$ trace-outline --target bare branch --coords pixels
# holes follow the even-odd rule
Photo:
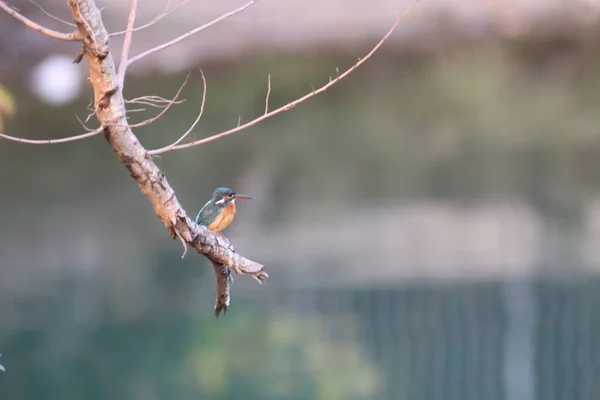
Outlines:
[[[269,103],[269,99],[271,91],[271,76],[269,73],[268,78],[268,87],[266,96],[265,101],[265,109],[264,114],[266,114],[268,113]]]
[[[80,40],[77,31],[70,33],[63,33],[53,30],[44,27],[30,20],[10,7],[5,2],[0,0],[0,8],[16,19],[18,20],[30,28],[43,34],[50,37],[61,40],[68,41],[75,41]]]
[[[167,5],[164,11],[149,22],[133,29],[131,32],[136,32],[151,26],[158,22],[190,1],[191,0],[184,0],[172,9],[169,9],[172,1],[168,1]],[[116,32],[109,34],[109,38],[110,37],[116,36],[124,34],[128,32],[127,30],[124,31]]]
[[[34,140],[22,138],[15,137],[0,133],[0,138],[2,138],[16,142],[28,144],[41,145],[53,144],[57,144],[71,142],[88,138],[96,135],[105,129],[101,126],[100,128],[86,133],[75,136],[64,138],[56,139],[38,140]]]
[[[164,108],[159,114],[151,118],[141,122],[129,126],[129,128],[134,128],[144,126],[154,122],[164,115],[169,109],[173,104],[180,104],[183,100],[178,102],[177,99],[188,81],[191,73],[188,73],[184,81],[178,90],[173,98]]]
[[[62,19],[52,14],[47,11],[37,3],[35,1],[31,0],[27,0],[27,1],[35,6],[41,11],[49,17],[55,20],[65,24],[74,28],[76,27],[76,25],[72,23]]]
[[[268,112],[268,99],[270,95],[270,82],[265,101],[266,113],[241,126],[241,117],[236,128],[204,139],[185,144],[179,144],[194,128],[202,116],[206,94],[206,81],[203,73],[204,90],[202,102],[198,117],[190,129],[173,144],[151,152],[146,150],[132,131],[127,121],[127,113],[122,91],[121,72],[117,74],[113,57],[109,50],[109,36],[104,26],[100,11],[93,0],[67,0],[78,31],[69,35],[48,30],[30,21],[10,8],[1,0],[0,7],[27,25],[47,35],[65,40],[82,40],[87,55],[91,81],[94,91],[94,113],[102,127],[95,131],[69,138],[38,141],[16,138],[5,135],[0,136],[8,139],[26,143],[43,144],[60,143],[76,140],[102,132],[119,160],[124,165],[143,193],[150,201],[156,215],[163,223],[173,239],[177,238],[208,258],[213,264],[217,279],[224,283],[218,288],[222,303],[217,299],[215,310],[218,316],[217,307],[229,306],[229,291],[231,284],[231,271],[241,274],[248,274],[261,283],[268,278],[263,266],[236,253],[227,239],[193,222],[179,202],[165,175],[149,156],[184,148],[192,147],[236,132],[289,109],[309,98],[324,91],[348,75],[373,55],[408,13],[415,7],[419,0],[415,1],[377,45],[361,60],[335,79],[315,91],[272,111]],[[248,8],[259,0],[252,0],[243,6],[181,36],[169,42],[142,53],[128,60],[126,50],[121,60],[127,65],[146,56],[175,44],[182,40]],[[129,47],[133,30],[133,22],[128,23]],[[169,102],[161,114],[175,103]],[[133,10],[137,1],[132,0]],[[130,21],[134,19],[130,12]]]
[[[307,94],[272,111],[264,114],[242,125],[238,122],[238,126],[229,130],[213,135],[209,137],[184,144],[148,151],[148,154],[153,156],[163,154],[170,151],[180,150],[193,147],[207,143],[221,138],[243,130],[271,117],[278,114],[289,110],[298,104],[325,91],[349,75],[372,56],[383,44],[391,35],[404,18],[416,7],[420,0],[414,0],[413,2],[397,20],[383,37],[363,58],[359,58],[357,62],[343,73],[338,75],[335,79],[330,79],[330,81],[316,90],[313,90]]]
[[[128,64],[128,56],[131,45],[133,30],[134,25],[137,12],[138,0],[132,0],[131,3],[127,26],[121,54],[120,62],[117,74],[118,83],[122,88],[124,81],[126,72]]]
[[[193,130],[200,120],[203,114],[206,97],[207,87],[205,76],[201,68],[200,71],[202,76],[203,84],[203,92],[202,101],[199,113],[196,119],[188,130],[178,139],[174,143],[157,150],[164,150],[163,152],[169,151],[168,149],[177,145],[188,136],[191,131]]]
[[[165,175],[147,154],[146,150],[132,131],[128,123],[122,89],[119,85],[113,57],[108,49],[108,34],[105,29],[99,9],[93,0],[68,0],[73,18],[80,32],[86,51],[90,73],[90,81],[94,89],[94,96],[96,115],[101,125],[105,127],[104,136],[120,161],[127,169],[130,175],[137,183],[141,191],[150,201],[156,215],[164,224],[172,238],[178,238],[215,263],[228,266],[222,270],[230,273],[229,269],[254,276],[262,276],[263,266],[240,255],[231,249],[228,240],[202,226],[199,226],[191,220],[177,198]],[[218,274],[225,274],[214,270]]]
[[[138,60],[156,52],[163,50],[178,43],[183,40],[216,24],[232,16],[242,12],[259,1],[260,0],[250,0],[250,1],[236,9],[224,14],[217,18],[180,36],[170,41],[150,49],[131,58],[128,60],[129,65]]]

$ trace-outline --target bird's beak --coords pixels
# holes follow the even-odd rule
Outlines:
[[[254,197],[242,194],[236,194],[232,197],[234,197],[234,199],[240,199],[244,200],[249,199],[254,199]]]

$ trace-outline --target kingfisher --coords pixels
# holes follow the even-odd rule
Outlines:
[[[231,189],[223,187],[218,187],[213,193],[212,197],[202,208],[198,213],[196,217],[196,223],[205,226],[210,230],[215,232],[222,237],[221,231],[229,225],[235,217],[236,213],[236,208],[235,201],[238,199],[242,200],[253,199],[253,197],[237,193]]]

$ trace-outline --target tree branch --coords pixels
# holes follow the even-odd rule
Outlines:
[[[128,64],[128,56],[131,45],[134,24],[137,13],[138,0],[132,0],[131,2],[130,11],[127,24],[125,37],[123,43],[121,56],[117,76],[119,85],[123,88],[123,85]]]
[[[200,68],[200,71],[202,76],[203,84],[203,93],[202,100],[199,113],[196,119],[187,131],[178,139],[173,143],[159,150],[169,151],[167,150],[177,145],[186,138],[189,133],[193,130],[200,120],[203,114],[205,104],[207,89],[207,83],[203,72]]]
[[[50,37],[61,40],[68,41],[75,41],[80,40],[80,38],[77,31],[70,33],[63,33],[53,30],[44,27],[30,20],[10,7],[5,2],[0,0],[0,8],[16,19],[18,20],[30,28],[43,34]]]
[[[15,137],[0,133],[0,137],[8,140],[21,143],[38,145],[57,144],[63,143],[72,142],[94,136],[100,133],[105,128],[101,127],[97,129],[83,134],[75,136],[64,138],[57,139],[35,140]]]
[[[37,3],[35,1],[31,0],[27,0],[27,1],[35,6],[46,15],[51,18],[74,28],[76,27],[75,24],[71,23],[60,18],[50,13]]]
[[[148,151],[148,154],[154,156],[173,151],[185,149],[193,147],[207,143],[246,129],[280,113],[290,110],[295,106],[325,91],[349,75],[372,56],[383,44],[391,35],[408,14],[416,7],[420,0],[414,0],[413,2],[397,20],[383,37],[364,57],[359,59],[356,63],[340,75],[338,70],[338,76],[334,79],[330,79],[328,83],[315,90],[314,89],[309,93],[270,112],[266,112],[260,116],[242,125],[238,124],[235,128],[198,140],[189,143],[162,148]],[[270,93],[270,78],[267,94],[266,105],[266,111],[268,107],[268,96]]]
[[[119,160],[127,169],[130,175],[137,183],[141,191],[150,201],[158,218],[163,222],[173,239],[178,238],[215,263],[226,266],[240,274],[251,274],[257,279],[269,277],[263,270],[264,266],[240,255],[231,248],[227,239],[193,222],[179,202],[165,175],[153,161],[132,131],[127,122],[125,103],[122,92],[122,88],[119,84],[114,61],[109,52],[109,39],[99,11],[93,0],[68,0],[73,18],[82,37],[90,71],[90,80],[94,89],[94,103],[97,117],[104,129],[104,135]]]
[[[232,16],[242,12],[259,1],[260,0],[251,0],[238,8],[226,13],[215,19],[182,35],[170,41],[150,49],[131,58],[130,58],[128,63],[130,64],[138,60],[154,53],[160,51],[176,44],[183,40],[216,24]]]
[[[163,12],[154,18],[149,22],[145,24],[135,28],[130,31],[132,32],[136,32],[151,26],[158,22],[190,1],[191,0],[185,0],[180,3],[172,9],[169,9],[171,1],[169,0]],[[128,32],[127,30],[123,31],[115,32],[109,34],[109,38],[110,37],[116,36],[124,34]]]

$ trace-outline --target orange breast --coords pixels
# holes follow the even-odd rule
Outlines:
[[[213,231],[219,232],[228,226],[234,220],[236,213],[236,207],[234,202],[230,202],[223,210],[219,216],[208,226],[208,230],[209,229]]]

